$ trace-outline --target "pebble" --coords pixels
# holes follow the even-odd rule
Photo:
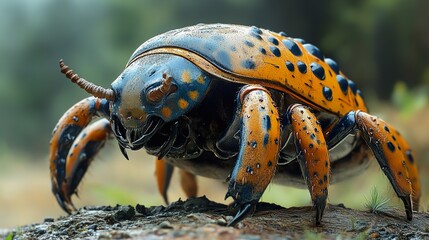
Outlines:
[[[130,206],[120,206],[118,210],[114,213],[113,218],[117,221],[131,220],[135,215],[135,211],[134,207]]]
[[[44,219],[44,223],[53,222],[54,222],[54,218],[48,217]]]
[[[164,229],[173,229],[173,227],[169,221],[165,221],[161,222],[158,226],[159,228]]]

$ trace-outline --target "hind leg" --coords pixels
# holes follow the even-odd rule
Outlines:
[[[156,159],[155,171],[157,180],[158,190],[166,204],[169,204],[167,192],[170,184],[172,175],[174,170],[174,166],[168,163],[163,159]],[[180,183],[183,190],[188,198],[196,197],[197,193],[197,184],[195,175],[181,169],[179,170],[180,176]]]
[[[401,198],[405,206],[407,217],[410,221],[412,218],[412,209],[418,210],[418,206],[420,197],[420,184],[417,166],[413,153],[408,144],[395,128],[379,118],[370,115],[364,112],[356,112],[356,120],[357,126],[363,133],[363,138],[372,150],[380,165],[382,170],[386,174],[399,198]]]
[[[330,131],[327,136],[328,146],[332,147],[339,143],[345,136],[358,130],[362,133],[362,137],[373,152],[381,168],[391,183],[397,195],[404,203],[408,220],[412,218],[412,210],[418,210],[419,201],[421,193],[419,176],[416,162],[412,151],[405,139],[399,133],[395,128],[381,119],[364,112],[357,112],[351,111],[338,121],[338,122]]]

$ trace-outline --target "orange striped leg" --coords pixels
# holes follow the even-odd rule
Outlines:
[[[155,163],[155,171],[157,182],[158,190],[162,197],[166,205],[167,204],[168,206],[169,202],[167,192],[169,187],[174,168],[175,167],[170,164],[169,164],[163,159],[159,159],[157,158]]]
[[[229,224],[230,226],[234,225],[243,219],[249,213],[253,210],[255,205],[259,200],[268,185],[271,181],[276,168],[279,153],[280,131],[279,114],[268,91],[262,86],[245,86],[240,93],[240,100],[237,112],[242,120],[241,123],[239,152],[237,157],[236,164],[230,176],[230,181],[226,197],[232,196],[239,210],[235,217]]]
[[[405,139],[400,135],[396,129],[381,119],[370,115],[364,112],[356,112],[356,120],[357,126],[363,133],[363,138],[372,150],[381,168],[390,181],[399,198],[401,198],[404,203],[407,217],[410,221],[412,218],[412,209],[417,211],[421,193],[419,176],[415,159],[413,153]]]
[[[313,206],[316,210],[316,224],[319,225],[327,202],[329,180],[330,164],[326,142],[321,128],[315,115],[307,107],[297,104],[290,107],[288,111],[289,116],[296,147],[299,154],[299,161],[304,178],[308,186],[313,204]]]
[[[68,110],[59,121],[54,130],[50,143],[50,168],[52,191],[61,207],[68,213],[74,208],[70,198],[81,180],[94,156],[107,138],[110,132],[110,125],[108,120],[103,119],[87,127],[95,116],[109,116],[108,100],[91,97],[81,101]]]

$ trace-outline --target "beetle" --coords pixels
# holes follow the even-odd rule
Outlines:
[[[157,159],[158,186],[165,199],[173,167],[181,168],[188,196],[196,195],[195,175],[227,180],[229,184],[225,198],[232,197],[238,210],[230,225],[234,225],[251,213],[270,182],[308,188],[315,213],[315,223],[320,224],[327,201],[329,185],[361,172],[370,161],[372,152],[397,195],[404,203],[407,219],[412,220],[412,210],[418,210],[420,187],[417,165],[413,152],[406,141],[393,126],[379,118],[369,114],[360,90],[340,69],[336,61],[325,57],[319,48],[300,39],[256,27],[222,24],[201,24],[167,32],[144,42],[131,56],[124,70],[108,89],[94,84],[80,77],[60,60],[60,68],[66,77],[92,95],[74,105],[63,115],[54,129],[50,145],[50,167],[52,190],[60,206],[69,213],[74,209],[71,198],[94,157],[111,133],[115,136],[121,151],[128,160],[127,149],[138,150],[143,148]]]

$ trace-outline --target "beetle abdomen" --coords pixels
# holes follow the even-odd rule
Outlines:
[[[359,109],[366,111],[365,105],[354,83],[346,78],[332,59],[324,58],[323,53],[313,45],[305,43],[301,40],[288,37],[283,33],[276,33],[255,27],[222,24],[206,25],[198,25],[170,31],[150,39],[139,47],[131,57],[130,62],[146,54],[163,53],[169,53],[183,56],[208,72],[226,80],[247,84],[254,83],[286,92],[316,109],[324,110],[341,116],[350,111]]]

